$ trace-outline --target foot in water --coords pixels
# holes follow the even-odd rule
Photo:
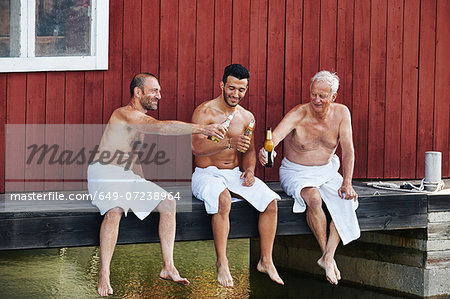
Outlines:
[[[322,256],[317,262],[318,265],[325,270],[326,276],[328,281],[332,284],[337,285],[340,278],[340,273],[334,260],[327,260]]]
[[[113,290],[110,284],[109,274],[101,273],[100,271],[99,276],[97,288],[98,294],[103,297],[106,297],[113,294]]]
[[[186,278],[182,278],[179,274],[178,270],[173,266],[169,267],[163,267],[163,268],[160,273],[160,278],[168,280],[171,280],[177,283],[184,285],[188,285],[190,283],[189,282]]]
[[[274,262],[266,263],[262,263],[261,259],[258,263],[257,268],[258,271],[262,273],[268,274],[271,279],[277,283],[281,285],[284,285],[284,283],[282,279],[280,277],[273,263]]]
[[[216,264],[217,272],[217,279],[219,284],[225,287],[232,287],[234,286],[233,281],[233,279],[229,270],[228,263],[218,263]]]

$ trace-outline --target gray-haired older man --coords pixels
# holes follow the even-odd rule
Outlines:
[[[322,251],[322,257],[316,262],[325,270],[328,281],[336,285],[341,277],[334,258],[335,251],[341,239],[344,245],[360,237],[360,231],[355,211],[358,205],[356,193],[352,186],[352,179],[354,164],[354,151],[352,138],[351,117],[348,108],[344,105],[335,103],[339,82],[339,77],[327,71],[320,71],[312,78],[310,89],[310,102],[298,105],[288,112],[275,129],[272,135],[275,148],[284,138],[285,142],[285,157],[280,168],[280,182],[285,192],[294,199],[293,213],[304,212],[307,207],[306,217],[308,224],[317,239]],[[338,172],[340,166],[339,158],[334,154],[339,143],[342,149],[343,178]],[[321,204],[323,199],[332,218],[329,228],[329,234],[327,237],[327,219]],[[259,152],[259,159],[262,164],[266,164],[263,148]]]

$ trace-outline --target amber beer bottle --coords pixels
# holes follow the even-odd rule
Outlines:
[[[264,148],[266,155],[266,164],[263,166],[268,167],[273,167],[273,159],[272,154],[274,146],[273,143],[272,138],[272,134],[270,126],[269,128],[267,128],[266,138],[264,144]]]
[[[255,122],[255,119],[252,119],[247,128],[244,132],[244,135],[247,136],[251,137]],[[240,149],[236,149],[239,151],[243,153],[244,153],[246,152]]]
[[[235,112],[232,112],[223,123],[223,124],[228,130],[228,126],[229,127],[232,120],[235,114],[233,113]],[[217,143],[221,140],[219,139],[214,136],[208,136],[207,138]]]

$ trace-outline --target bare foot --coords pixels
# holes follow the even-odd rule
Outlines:
[[[107,297],[109,295],[113,294],[113,290],[110,284],[109,275],[110,274],[105,274],[101,272],[99,274],[98,284],[97,286],[98,294],[103,297]]]
[[[340,272],[337,266],[336,261],[334,261],[334,265],[335,271],[334,269],[337,279],[337,280],[341,280],[341,277]]]
[[[318,265],[325,270],[327,279],[331,284],[333,284],[337,285],[338,283],[338,281],[335,270],[335,264],[334,260],[330,261],[324,260],[326,259],[322,256],[317,262]]]
[[[232,287],[234,286],[232,277],[229,270],[228,263],[220,263],[222,264],[217,263],[216,265],[217,269],[217,279],[220,285],[224,286],[225,287]]]
[[[284,285],[284,283],[282,279],[280,277],[273,263],[272,262],[264,264],[260,261],[258,262],[257,269],[258,271],[264,273],[268,274],[271,279],[277,283],[281,285]]]
[[[182,278],[179,274],[178,270],[173,266],[169,266],[167,267],[163,267],[163,268],[160,273],[160,278],[168,280],[171,280],[177,283],[184,285],[188,285],[190,283],[189,282],[186,278]]]

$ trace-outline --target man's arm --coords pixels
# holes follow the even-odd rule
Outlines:
[[[207,136],[201,135],[192,135],[192,150],[194,155],[199,156],[207,156],[216,154],[221,151],[228,149],[230,142],[229,138],[222,139],[220,142],[213,142],[207,139]],[[211,114],[206,113],[202,106],[198,106],[194,111],[192,118],[192,122],[196,125],[207,125],[213,123],[213,119]]]
[[[242,184],[245,186],[251,186],[253,185],[255,180],[254,178],[254,174],[256,163],[256,152],[254,142],[254,136],[252,135],[251,137],[250,144],[247,150],[243,155],[242,160],[242,164],[243,172],[240,179],[244,178],[244,180]]]
[[[337,191],[342,198],[342,193],[345,192],[345,199],[357,199],[357,195],[352,186],[352,179],[354,167],[354,149],[352,137],[351,116],[349,111],[346,106],[340,106],[341,112],[343,115],[339,130],[340,145],[342,150],[342,160],[343,178],[343,182],[341,188]]]
[[[298,121],[298,113],[299,105],[289,111],[280,122],[272,133],[272,141],[274,145],[273,157],[276,157],[275,147],[294,129],[296,124]],[[262,165],[266,165],[266,157],[264,152],[264,148],[261,148],[258,154],[259,160]]]
[[[221,140],[224,136],[226,130],[222,124],[193,124],[180,121],[172,120],[161,121],[138,111],[132,111],[128,113],[123,113],[122,117],[127,124],[132,126],[139,131],[148,134],[171,135],[179,135],[202,134],[210,136],[215,136]]]

